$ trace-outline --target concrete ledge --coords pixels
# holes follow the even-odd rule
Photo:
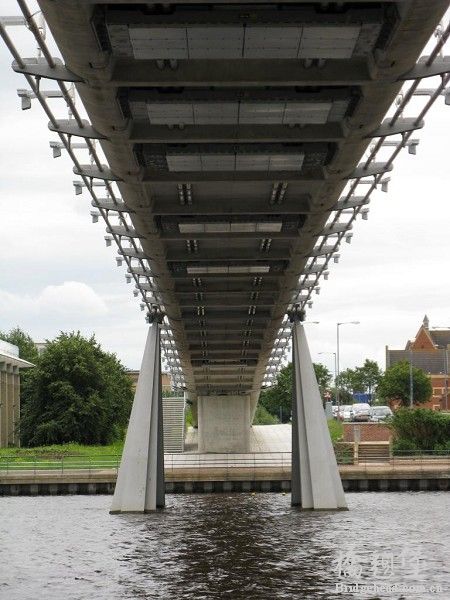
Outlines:
[[[235,466],[231,461],[231,466],[220,465],[212,466],[179,466],[165,469],[165,484],[167,493],[217,493],[240,492],[289,492],[291,488],[291,473],[289,465],[265,466]],[[386,463],[357,465],[340,465],[339,470],[345,491],[423,491],[450,490],[450,466],[448,461],[424,461],[419,465],[412,462],[397,464]],[[51,471],[12,471],[0,474],[0,496],[20,495],[111,494],[115,491],[116,469],[94,470],[81,470]]]
[[[165,493],[173,494],[188,493],[220,493],[253,492],[264,493],[268,492],[287,493],[291,491],[291,479],[268,479],[264,480],[238,480],[216,481],[211,480],[181,481],[165,481]],[[37,484],[23,483],[4,483],[0,483],[0,496],[70,495],[83,495],[114,494],[115,482],[77,483],[60,482],[51,484],[42,482]],[[343,488],[347,492],[391,492],[414,491],[450,491],[450,479],[362,479],[342,479]]]

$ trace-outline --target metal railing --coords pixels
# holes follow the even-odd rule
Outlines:
[[[291,464],[291,452],[268,452],[266,453],[232,454],[166,454],[164,458],[166,476],[182,471],[208,471],[212,474],[217,473],[225,474],[240,471],[244,474],[263,474],[265,470],[274,470],[278,473],[290,474]],[[77,456],[66,455],[58,457],[32,456],[0,456],[0,476],[10,473],[38,473],[59,474],[80,472],[85,473],[108,471],[117,472],[122,457],[118,454],[105,455]],[[436,467],[450,470],[450,453],[434,451],[417,451],[394,456],[391,452],[381,452],[368,455],[356,455],[353,448],[335,451],[339,466],[356,466],[364,468],[379,465],[391,468],[423,468]]]
[[[113,470],[117,471],[120,464],[121,455],[75,456],[68,455],[56,457],[49,457],[36,455],[24,456],[19,456],[11,455],[9,456],[0,456],[0,475],[11,472],[45,472],[58,473],[62,474],[68,471],[72,472],[77,471],[89,472],[94,471],[109,470]]]

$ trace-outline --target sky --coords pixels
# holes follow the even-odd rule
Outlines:
[[[132,286],[125,283],[125,268],[115,266],[115,247],[106,248],[104,223],[91,224],[89,194],[74,196],[72,162],[65,156],[53,160],[48,141],[55,138],[47,128],[47,118],[35,102],[31,110],[21,111],[16,89],[27,87],[26,81],[10,69],[11,56],[0,41],[0,312],[0,331],[6,331],[18,325],[37,341],[51,339],[61,331],[79,331],[86,335],[94,334],[105,349],[115,353],[126,367],[139,368],[144,346],[147,327],[137,299],[132,296]],[[336,351],[336,322],[357,321],[361,324],[340,326],[340,369],[361,365],[366,358],[377,360],[383,369],[385,365],[385,347],[402,348],[415,335],[426,313],[432,326],[450,326],[450,288],[449,265],[450,252],[449,147],[450,109],[441,98],[437,101],[428,115],[424,129],[413,135],[421,140],[415,157],[403,151],[396,160],[388,193],[376,192],[372,194],[368,221],[356,220],[351,245],[341,244],[341,263],[331,266],[329,280],[320,282],[321,290],[306,318],[320,323],[306,325],[312,360],[325,364],[332,372],[334,359],[331,353]],[[30,32],[21,27],[8,30],[26,56],[36,56]],[[12,0],[2,0],[2,15],[18,14],[18,9]],[[425,101],[422,97],[413,101],[405,116],[415,116]],[[61,118],[66,117],[61,100],[52,100],[55,111]],[[426,87],[433,87],[437,81],[429,79]]]

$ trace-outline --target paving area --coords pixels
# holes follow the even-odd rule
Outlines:
[[[279,424],[275,425],[255,425],[251,427],[250,442],[250,453],[270,453],[291,452],[291,433],[292,429],[290,424]],[[186,435],[185,448],[185,453],[193,454],[198,452],[198,430],[190,427]],[[242,457],[243,455],[233,455]]]

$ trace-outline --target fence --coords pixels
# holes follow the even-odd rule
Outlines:
[[[289,473],[291,468],[291,452],[275,452],[273,453],[234,454],[165,454],[165,472],[169,475],[180,470],[192,470],[229,471],[238,469],[256,473],[271,469],[283,473]],[[120,464],[120,455],[65,456],[53,457],[38,456],[0,456],[0,475],[13,472],[35,473],[39,472],[60,473],[80,471],[84,472],[117,471]],[[413,452],[400,456],[372,455],[368,457],[359,457],[356,461],[353,454],[343,453],[337,453],[337,461],[339,465],[356,465],[360,467],[382,465],[393,467],[416,467],[425,468],[429,467],[450,468],[450,455],[433,451],[428,452]]]

